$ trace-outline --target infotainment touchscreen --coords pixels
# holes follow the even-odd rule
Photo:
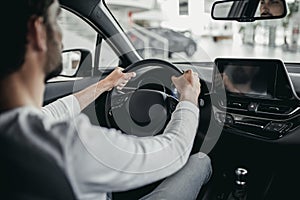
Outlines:
[[[270,97],[274,96],[276,74],[278,65],[277,64],[258,61],[234,60],[227,60],[217,59],[216,62],[217,67],[215,71],[215,75],[214,86],[216,91],[225,89],[226,93],[230,95],[247,96],[266,97]]]
[[[281,60],[271,59],[246,59],[218,58],[215,60],[215,64],[213,80],[213,91],[218,93],[219,92],[223,92],[225,90],[227,96],[236,96],[240,97],[245,96],[251,96],[256,98],[279,99],[290,99],[296,97],[294,89],[284,64]]]
[[[224,65],[224,70],[222,74],[222,77],[224,85],[227,91],[234,93],[247,94],[263,95],[267,95],[268,93],[268,85],[266,80],[267,76],[266,77],[267,71],[262,68],[263,67],[258,66],[242,65],[244,66],[229,64],[225,66]]]

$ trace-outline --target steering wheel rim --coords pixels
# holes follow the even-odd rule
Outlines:
[[[122,94],[115,88],[107,93],[105,104],[105,116],[106,122],[109,128],[116,128],[127,134],[143,137],[147,136],[151,136],[162,133],[165,127],[169,121],[172,113],[175,109],[178,102],[178,96],[172,96],[170,93],[172,85],[171,76],[179,76],[183,74],[183,72],[173,64],[163,60],[157,59],[145,59],[132,64],[125,69],[124,72],[136,72],[137,76],[134,78],[127,84],[128,88],[134,88],[133,91]],[[157,87],[160,83],[164,87],[160,88],[147,88],[149,85]],[[144,82],[146,78],[148,81]],[[132,87],[134,85],[137,87]]]
[[[167,66],[173,69],[179,73],[178,75],[182,75],[183,73],[183,71],[173,64],[169,62],[164,60],[151,58],[152,59],[146,59],[138,61],[130,65],[125,69],[124,68],[124,72],[130,72],[130,71],[138,66],[141,67],[149,66],[153,65],[153,62],[156,65],[160,65]]]
[[[197,133],[195,138],[192,152],[195,153],[199,151],[205,138],[210,126],[211,126],[211,121],[213,121],[212,107],[212,103],[210,95],[210,90],[206,82],[202,79],[200,79],[201,87],[201,92],[199,98],[200,116]],[[101,126],[110,128],[113,127],[112,125],[107,123],[108,121],[108,114],[109,110],[106,105],[109,100],[109,93],[112,93],[110,92],[106,92],[103,94],[98,98],[97,98],[95,103],[96,115],[97,123]],[[148,59],[153,61],[157,61],[160,63],[165,63],[165,61],[154,59]],[[183,73],[181,70],[176,67],[174,69],[178,71],[178,75]],[[129,66],[126,71],[128,72],[133,66]],[[149,61],[140,61],[142,63],[147,62]],[[136,63],[132,65],[137,65],[137,63]],[[173,68],[173,63],[172,65],[171,63],[172,67]],[[176,105],[172,106],[176,107]],[[119,127],[115,127],[113,128],[117,128]]]

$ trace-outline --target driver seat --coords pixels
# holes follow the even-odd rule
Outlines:
[[[64,172],[56,163],[53,158],[39,150],[32,145],[21,144],[21,142],[16,142],[0,134],[0,199],[29,200],[48,200],[52,199],[59,200],[70,200],[76,199],[71,186]]]

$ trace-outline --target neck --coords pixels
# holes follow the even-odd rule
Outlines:
[[[37,68],[25,66],[22,66],[22,68],[16,72],[6,77],[0,81],[0,92],[1,96],[0,101],[0,109],[3,110],[11,109],[23,106],[33,106],[41,109],[43,99],[44,87],[44,75],[40,72],[36,70]]]

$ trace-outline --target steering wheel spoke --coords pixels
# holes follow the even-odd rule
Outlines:
[[[113,96],[115,97],[111,99],[111,109],[114,109],[122,107],[127,102],[130,97],[134,92],[134,91],[127,92],[125,93],[120,91],[118,92]]]

